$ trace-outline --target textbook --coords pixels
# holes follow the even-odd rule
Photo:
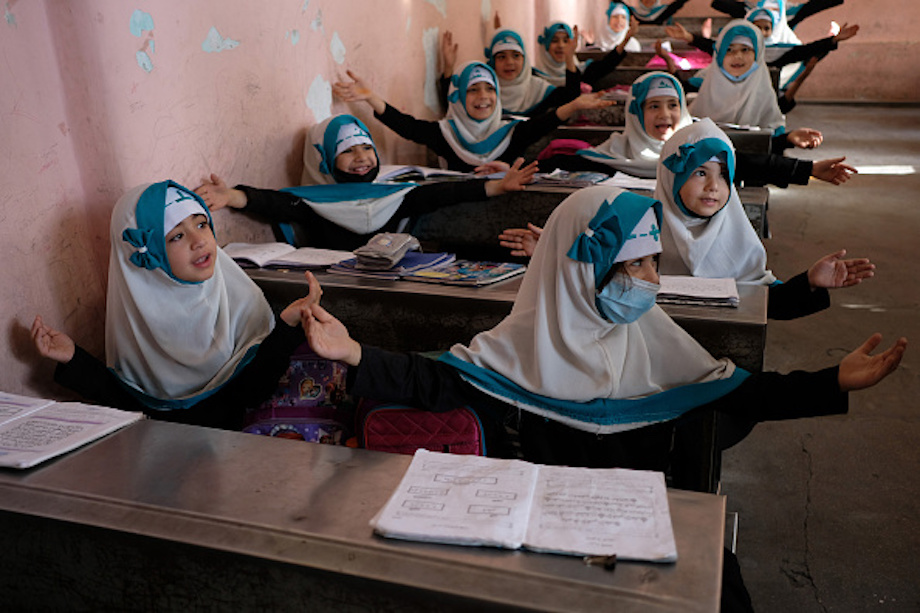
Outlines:
[[[729,307],[739,307],[739,297],[735,278],[706,278],[678,275],[660,275],[660,288],[656,301],[660,304],[672,304]]]
[[[401,482],[381,511],[370,522],[375,532],[388,538],[473,546],[486,546],[572,555],[615,556],[619,559],[672,563],[678,559],[663,473],[625,469],[594,469],[532,464],[524,461],[433,452],[422,449],[417,451]]]
[[[554,186],[585,187],[590,186],[607,179],[609,175],[604,173],[588,171],[568,171],[557,169],[549,173],[536,173],[532,185],[537,186]]]
[[[307,247],[296,248],[286,243],[276,242],[272,243],[229,243],[222,249],[243,268],[296,268],[301,269],[324,268],[344,260],[354,257],[351,252]]]
[[[495,179],[504,177],[504,171],[490,174],[480,174],[469,172],[412,165],[380,165],[376,181],[414,182],[429,181],[457,181],[477,178],[482,179]]]
[[[374,270],[359,267],[357,258],[352,258],[335,264],[329,268],[329,272],[339,274],[389,280],[397,280],[410,273],[423,271],[452,263],[455,259],[455,254],[443,252],[424,253],[417,251],[408,251],[401,260],[390,269]]]
[[[143,413],[126,411],[74,402],[61,402],[0,392],[0,467],[28,468],[93,441],[144,418]]]
[[[457,260],[450,264],[434,268],[428,268],[408,273],[401,277],[406,280],[453,285],[476,286],[486,285],[507,279],[525,272],[526,266],[518,263],[500,262],[485,262],[466,260]]]

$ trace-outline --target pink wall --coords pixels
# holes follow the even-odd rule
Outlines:
[[[379,1],[287,0],[273,2],[148,0],[6,1],[0,28],[0,152],[5,163],[0,168],[0,233],[4,265],[0,270],[3,356],[0,360],[0,390],[60,397],[63,392],[50,384],[52,366],[34,356],[27,330],[36,312],[101,356],[108,243],[108,215],[116,198],[136,184],[171,178],[192,187],[213,171],[230,181],[279,188],[299,181],[304,130],[327,114],[349,110],[344,104],[330,102],[329,84],[348,67],[358,71],[393,105],[423,118],[437,117],[431,103],[437,36],[448,28],[456,34],[462,61],[479,58],[491,28],[485,18],[499,10],[504,25],[533,34],[548,21],[560,17],[588,28],[607,0],[383,0]],[[851,0],[813,23],[816,37],[829,18],[860,22],[864,31],[816,71],[801,97],[920,100],[915,25],[918,10],[912,0],[881,0],[870,4]],[[423,150],[385,131],[362,106],[352,109],[367,120],[388,162],[423,162]],[[267,228],[236,213],[218,212],[216,216],[219,241],[269,239]],[[709,14],[708,0],[691,0],[688,13]],[[892,44],[899,52],[899,62],[887,61]],[[813,33],[807,21],[801,35]]]

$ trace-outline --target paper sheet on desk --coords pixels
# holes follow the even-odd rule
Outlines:
[[[611,177],[597,183],[601,185],[619,187],[626,189],[642,190],[655,192],[656,184],[656,179],[647,179],[632,176],[618,171]]]
[[[663,474],[649,471],[541,466],[522,461],[436,453],[420,449],[416,454],[400,485],[372,523],[377,532],[387,537],[452,544],[491,546],[575,555],[615,555],[619,558],[663,562],[676,561],[677,554]]]

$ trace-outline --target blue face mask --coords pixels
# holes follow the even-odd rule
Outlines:
[[[597,292],[595,300],[597,308],[603,317],[615,324],[627,324],[635,321],[654,306],[660,285],[648,282],[637,278],[623,279],[619,273],[601,290]]]

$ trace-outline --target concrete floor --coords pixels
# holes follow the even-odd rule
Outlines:
[[[771,190],[769,220],[773,237],[766,242],[771,268],[781,280],[801,272],[821,256],[845,247],[851,256],[869,256],[877,266],[876,277],[856,287],[832,292],[832,308],[813,316],[789,322],[773,321],[769,324],[765,364],[767,370],[816,369],[834,364],[875,332],[883,333],[885,348],[899,335],[912,342],[899,369],[875,388],[850,394],[850,415],[761,424],[740,444],[724,453],[722,486],[730,510],[740,514],[737,554],[757,611],[920,611],[920,316],[920,264],[920,174],[900,175],[871,174],[867,171],[840,187],[813,181],[810,185]],[[812,152],[793,151],[790,155],[818,160],[845,154],[853,166],[914,165],[920,172],[920,107],[801,105],[788,114],[789,127],[813,127],[824,131],[824,145]]]

